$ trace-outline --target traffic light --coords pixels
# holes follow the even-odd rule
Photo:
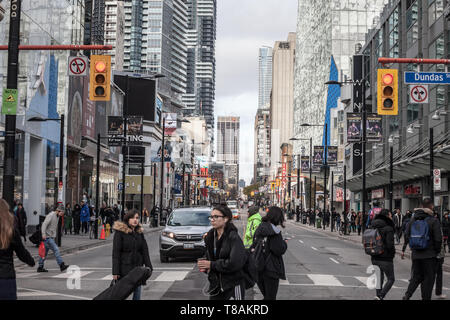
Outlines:
[[[110,101],[110,90],[111,68],[111,56],[101,55],[91,55],[90,60],[90,95],[89,99],[92,101]]]
[[[377,89],[378,103],[377,103],[379,115],[398,115],[398,69],[378,69]]]

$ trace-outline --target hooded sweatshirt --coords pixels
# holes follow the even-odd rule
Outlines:
[[[244,237],[244,244],[245,248],[250,248],[253,243],[253,239],[256,231],[259,226],[261,223],[262,218],[260,214],[258,213],[254,213],[256,214],[251,215],[248,219],[245,236]]]
[[[378,256],[375,256],[371,259],[375,260],[388,261],[392,261],[395,256],[394,231],[395,226],[393,221],[388,217],[384,215],[378,214],[374,219],[371,224],[372,228],[376,228],[379,232],[383,241],[384,253]]]
[[[433,211],[427,208],[420,208],[414,210],[414,215],[411,220],[406,229],[405,238],[405,243],[409,243],[409,240],[411,232],[411,228],[415,221],[419,220],[423,220],[429,218],[427,221],[429,228],[429,238],[428,247],[423,250],[412,249],[411,260],[422,259],[436,258],[439,253],[440,253],[442,244],[442,234],[441,230],[440,223],[433,215]]]

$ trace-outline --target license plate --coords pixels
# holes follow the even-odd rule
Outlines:
[[[184,249],[194,249],[194,244],[192,243],[187,243],[183,244]]]

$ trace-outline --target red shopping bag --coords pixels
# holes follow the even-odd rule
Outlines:
[[[45,250],[46,252],[44,242],[41,242],[39,246],[39,250],[38,251],[39,255],[43,260],[45,257]]]

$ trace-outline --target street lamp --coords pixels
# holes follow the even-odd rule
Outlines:
[[[61,185],[63,184],[63,168],[64,146],[64,132],[65,118],[64,114],[61,114],[60,118],[46,118],[46,119],[39,117],[32,117],[26,121],[33,122],[37,122],[56,121],[60,121],[60,146],[59,169],[59,173],[58,184]],[[59,227],[62,218],[58,218],[57,246],[61,246],[61,227]],[[62,190],[60,195],[58,191],[58,198],[55,199],[55,211],[59,198],[63,201],[63,197],[64,191]]]
[[[296,137],[289,139],[292,141],[309,141],[310,143],[310,162],[309,169],[310,191],[310,209],[312,206],[312,136],[310,139],[302,138],[294,138]],[[302,147],[302,155],[304,152],[304,147]],[[301,163],[299,161],[299,167],[301,167]],[[298,176],[298,184],[299,182],[299,174]]]

